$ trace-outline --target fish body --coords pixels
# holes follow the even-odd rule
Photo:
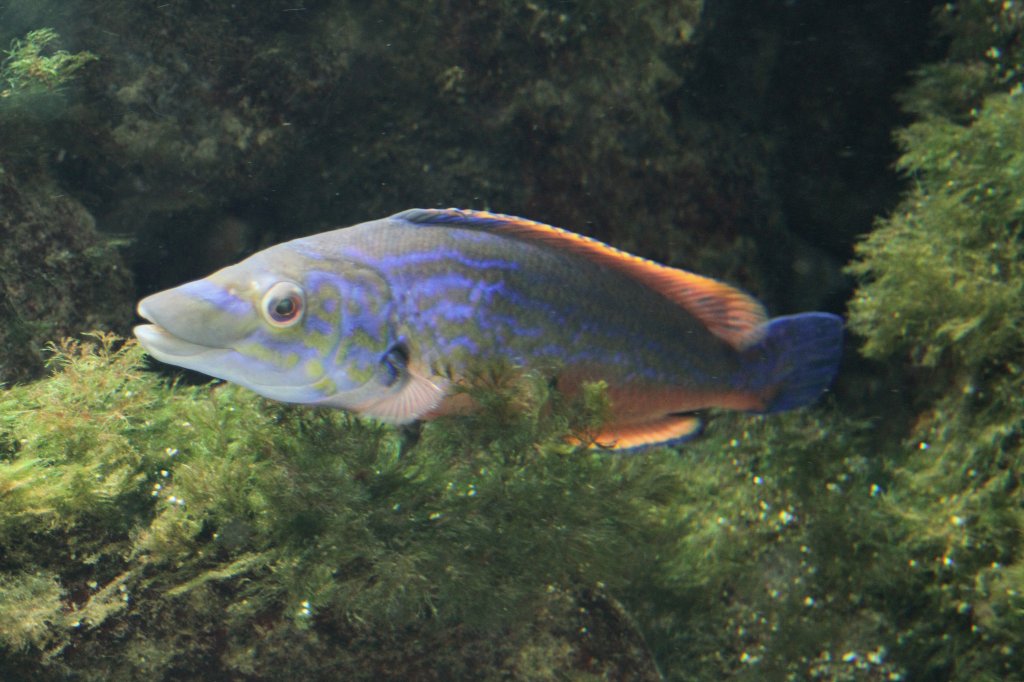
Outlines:
[[[585,381],[606,381],[612,414],[596,442],[617,450],[681,441],[700,431],[699,410],[713,406],[759,413],[789,409],[814,401],[831,383],[841,354],[842,318],[822,312],[768,319],[761,305],[743,292],[715,280],[648,261],[575,233],[524,219],[478,211],[413,209],[393,216],[276,245],[202,279],[144,298],[137,310],[152,323],[135,328],[140,343],[157,359],[241,384],[265,396],[282,401],[335,406],[395,423],[435,417],[463,407],[450,389],[474,362],[498,358],[524,367],[555,367],[559,388],[571,393]]]

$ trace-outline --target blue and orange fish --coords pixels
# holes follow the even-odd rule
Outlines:
[[[634,256],[587,237],[526,219],[479,211],[413,209],[385,218],[276,245],[204,278],[145,298],[138,306],[139,314],[153,323],[136,327],[138,340],[156,359],[235,382],[277,401],[335,406],[395,423],[434,418],[461,407],[451,389],[474,361],[500,358],[524,367],[558,367],[558,388],[572,394],[586,381],[605,380],[612,414],[596,441],[602,446],[619,450],[683,441],[701,430],[700,409],[715,407],[761,413],[791,409],[815,401],[835,376],[841,352],[842,318],[826,313],[811,313],[768,319],[760,302],[724,283]]]

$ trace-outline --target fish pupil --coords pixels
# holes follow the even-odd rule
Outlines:
[[[288,319],[292,317],[296,309],[295,301],[290,297],[278,301],[274,308],[275,317],[276,316],[281,319]]]

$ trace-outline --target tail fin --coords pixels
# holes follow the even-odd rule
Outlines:
[[[744,351],[746,358],[743,370],[746,384],[756,390],[774,390],[774,395],[765,406],[762,412],[777,412],[791,409],[814,402],[830,385],[838,369],[842,349],[843,319],[833,314],[813,312],[773,318],[764,325],[764,336],[757,344]]]

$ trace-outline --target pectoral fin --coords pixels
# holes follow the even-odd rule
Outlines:
[[[411,372],[400,388],[377,400],[358,406],[355,411],[361,414],[397,424],[406,423],[420,418],[436,410],[443,400],[447,392],[447,382],[440,379],[433,379]]]
[[[377,381],[381,388],[388,389],[382,397],[365,402],[356,409],[359,413],[394,423],[407,423],[434,412],[441,404],[447,394],[448,382],[440,377],[431,377],[421,368],[410,362],[410,352],[405,343],[400,341],[387,350],[380,359],[377,375]]]

